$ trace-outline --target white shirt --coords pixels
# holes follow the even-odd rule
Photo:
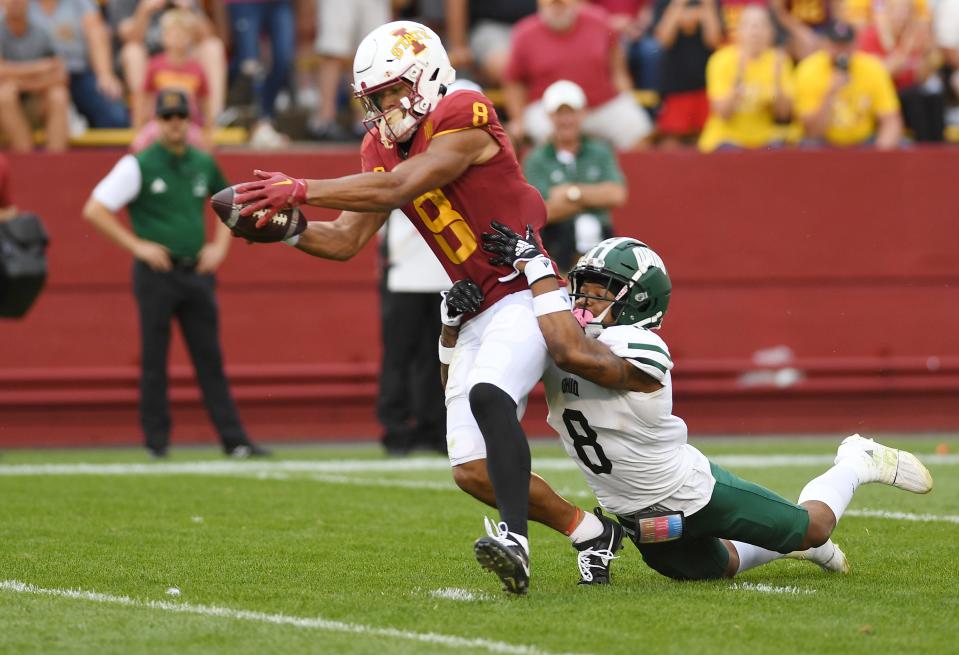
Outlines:
[[[665,344],[654,332],[634,326],[613,326],[605,329],[598,338],[612,350],[664,386],[653,393],[633,392],[603,387],[551,365],[544,377],[549,408],[548,422],[558,432],[569,455],[576,461],[603,508],[615,514],[628,514],[654,506],[692,515],[708,503],[715,483],[706,457],[687,442],[687,427],[683,420],[672,414],[671,375],[672,362]]]
[[[451,280],[433,252],[403,212],[395,209],[390,215],[385,228],[388,252],[387,288],[394,292],[421,293],[438,293],[451,287]]]
[[[121,158],[103,180],[94,189],[92,197],[114,213],[126,206],[138,196],[142,185],[142,175],[139,164],[133,155],[127,154]]]

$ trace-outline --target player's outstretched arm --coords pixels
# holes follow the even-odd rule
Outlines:
[[[482,234],[484,250],[495,255],[489,259],[492,264],[510,267],[526,276],[534,297],[534,311],[551,357],[560,368],[607,388],[649,392],[659,389],[661,385],[612,352],[607,345],[596,339],[588,337],[572,313],[568,295],[559,286],[552,262],[544,255],[529,226],[525,236],[520,236],[507,226],[494,221],[491,224],[495,232]]]
[[[560,368],[604,387],[614,389],[650,392],[658,389],[662,386],[650,378],[626,361],[613,353],[607,345],[597,339],[588,337],[568,307],[557,306],[557,311],[538,315],[537,319],[551,357]],[[560,289],[556,277],[551,274],[534,282],[531,287],[535,299],[551,293],[566,295],[565,291]],[[527,263],[520,263],[520,268],[525,269]]]
[[[499,145],[486,131],[478,129],[467,129],[437,137],[424,152],[411,157],[388,172],[363,173],[332,179],[294,179],[282,173],[270,173],[256,172],[260,180],[238,185],[235,203],[246,205],[241,214],[250,215],[262,209],[272,210],[257,222],[265,224],[275,210],[289,205],[304,204],[363,213],[387,212],[407,204],[422,194],[447,184],[461,176],[469,166],[486,162],[499,151]]]
[[[304,232],[300,235],[295,247],[311,255],[327,259],[342,261],[350,259],[365,246],[365,245],[382,226],[389,216],[389,212],[368,212],[364,213],[344,211],[334,221],[311,221]]]

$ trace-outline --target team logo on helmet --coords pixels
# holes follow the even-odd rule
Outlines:
[[[396,58],[402,58],[405,49],[412,49],[413,54],[418,55],[428,48],[424,41],[428,40],[428,36],[424,30],[420,29],[416,29],[409,31],[402,27],[397,30],[393,31],[392,34],[399,37],[394,46],[392,47],[391,52]]]

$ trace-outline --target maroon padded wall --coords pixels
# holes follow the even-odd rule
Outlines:
[[[894,153],[786,151],[763,153],[650,153],[625,156],[623,164],[630,186],[629,205],[615,214],[617,232],[645,240],[663,255],[675,286],[670,312],[662,332],[675,357],[676,408],[696,433],[847,431],[862,429],[947,430],[959,426],[959,219],[953,191],[959,150],[933,149]],[[94,150],[57,156],[41,154],[12,157],[13,201],[43,216],[52,238],[48,287],[23,321],[0,321],[0,445],[136,442],[137,329],[129,281],[130,258],[89,228],[79,213],[91,189],[122,153]],[[256,437],[267,439],[371,437],[377,434],[373,407],[379,346],[376,256],[372,245],[347,264],[317,260],[282,245],[250,246],[236,241],[219,277],[223,343],[242,414]],[[231,153],[219,157],[229,180],[242,181],[254,167],[315,178],[354,172],[359,154],[350,150],[275,154]],[[172,354],[176,441],[211,439],[179,340]],[[546,434],[541,397],[536,396],[527,425],[531,432]],[[313,209],[311,218],[331,218],[336,214]]]

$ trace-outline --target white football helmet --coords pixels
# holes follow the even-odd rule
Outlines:
[[[354,94],[362,102],[367,113],[364,123],[368,129],[378,127],[380,139],[386,147],[393,147],[394,143],[407,141],[412,137],[417,126],[437,104],[445,92],[446,86],[455,81],[455,72],[439,37],[427,26],[411,21],[395,21],[376,28],[361,41],[356,53],[353,66]],[[401,82],[407,84],[412,92],[408,98],[402,98],[401,107],[385,111],[376,104],[376,93]]]

